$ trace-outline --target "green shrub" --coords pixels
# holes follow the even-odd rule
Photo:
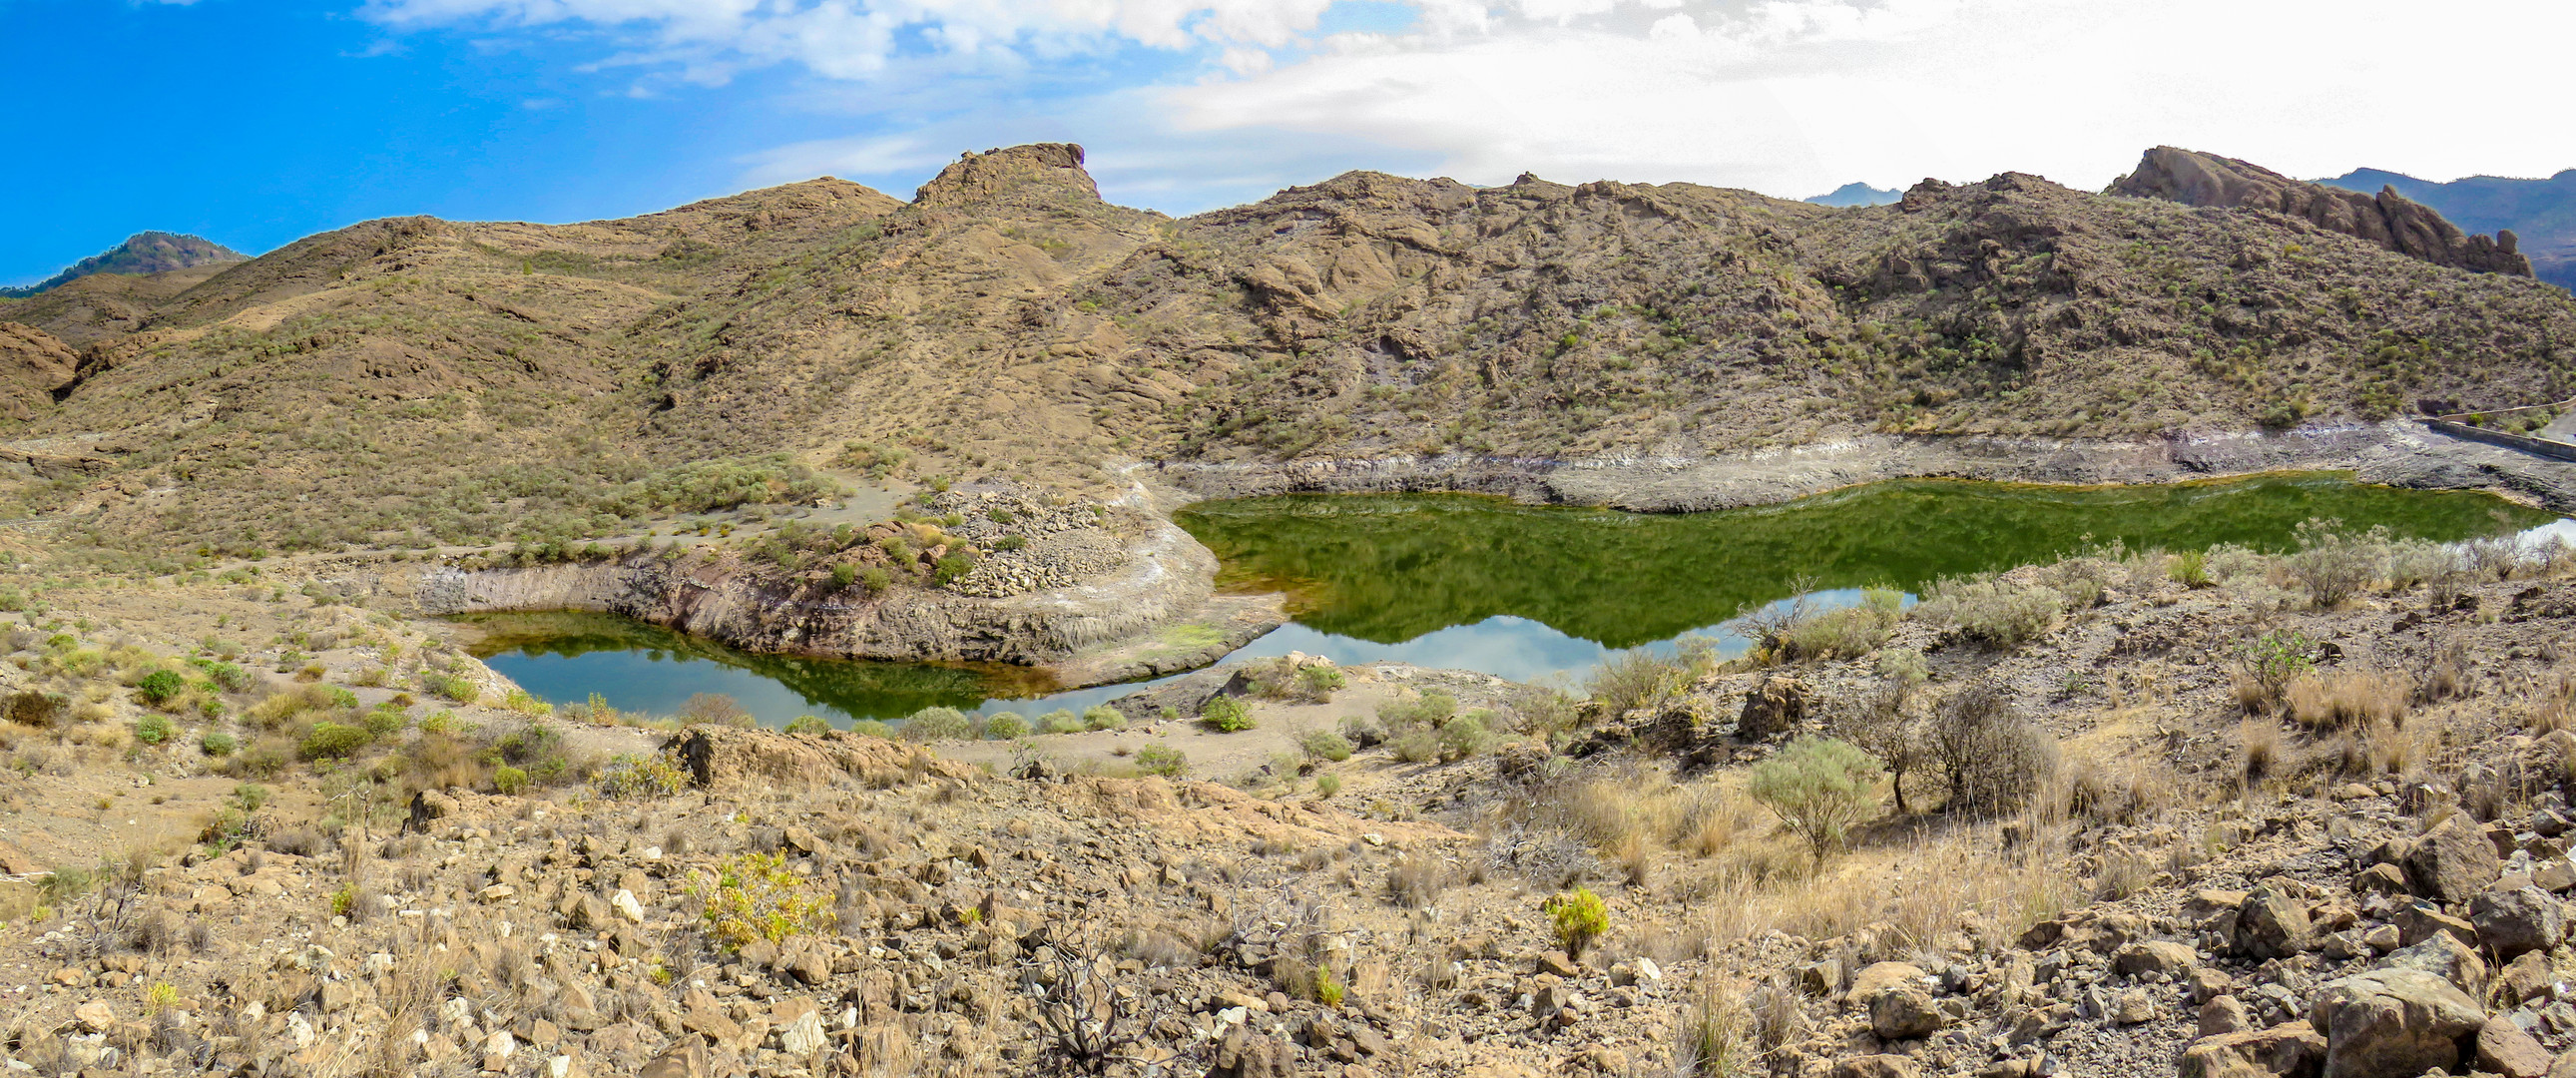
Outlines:
[[[601,796],[613,799],[670,796],[683,792],[687,785],[687,777],[672,757],[667,753],[644,754],[623,753],[613,756],[600,769],[594,782]]]
[[[856,735],[884,739],[890,739],[896,736],[895,729],[887,723],[877,719],[861,719],[853,722],[849,732]]]
[[[977,563],[976,557],[968,550],[958,550],[939,559],[935,566],[934,576],[937,583],[944,586],[952,583],[971,572]]]
[[[2286,556],[2281,562],[2291,577],[2308,589],[2315,607],[2327,610],[2342,604],[2378,576],[2389,545],[2384,525],[2357,536],[2344,529],[2340,519],[2310,519],[2296,527],[2296,539],[2300,549]]]
[[[1491,744],[1492,736],[1487,724],[1493,713],[1479,709],[1453,718],[1440,727],[1438,734],[1439,756],[1444,762],[1455,762],[1472,757],[1482,752]]]
[[[881,594],[892,586],[893,579],[889,570],[880,566],[871,566],[860,572],[860,579],[866,590],[871,595]]]
[[[1317,664],[1305,667],[1299,671],[1298,676],[1305,694],[1319,702],[1328,702],[1332,694],[1346,687],[1347,675],[1336,666]]]
[[[365,748],[373,739],[364,727],[325,721],[316,724],[298,746],[298,756],[307,761],[346,758]]]
[[[972,721],[961,711],[953,707],[936,706],[922,709],[906,719],[901,729],[901,736],[907,740],[917,742],[963,739],[973,735]]]
[[[366,713],[361,722],[373,737],[381,738],[397,734],[409,724],[409,718],[401,709],[379,708]]]
[[[1336,762],[1348,760],[1353,753],[1353,747],[1348,739],[1335,732],[1318,730],[1308,733],[1301,740],[1301,747],[1308,757]]]
[[[463,725],[453,711],[442,709],[421,719],[419,725],[424,734],[449,735],[459,732]]]
[[[1571,892],[1560,893],[1552,897],[1542,907],[1550,917],[1555,935],[1570,957],[1579,961],[1581,954],[1591,943],[1606,932],[1608,925],[1606,902],[1587,888],[1578,888]]]
[[[1615,715],[1642,708],[1652,708],[1685,689],[1695,680],[1715,667],[1716,657],[1714,641],[1695,635],[1687,635],[1675,640],[1675,654],[1666,657],[1640,647],[1614,654],[1595,667],[1586,684],[1587,695]]]
[[[1439,730],[1433,727],[1421,726],[1412,728],[1388,738],[1386,742],[1389,752],[1402,762],[1411,763],[1422,763],[1437,759],[1440,749]]]
[[[989,716],[984,723],[984,737],[991,740],[1014,740],[1028,735],[1030,728],[1026,719],[1015,712],[1002,711]]]
[[[202,658],[190,660],[191,664],[199,669],[212,684],[224,692],[243,692],[252,686],[251,676],[241,667],[232,663]]]
[[[823,880],[789,871],[781,854],[744,853],[721,861],[712,869],[692,869],[683,888],[687,894],[701,901],[708,934],[727,951],[738,951],[757,940],[776,943],[794,935],[818,931],[831,924],[832,892]]]
[[[2289,685],[2300,677],[2313,671],[2322,648],[2320,641],[2296,630],[2277,630],[2265,633],[2246,644],[2238,657],[2238,665],[2244,676],[2245,690],[2240,692],[2240,700],[2255,712],[2268,711],[2283,699]]]
[[[1141,773],[1179,779],[1187,773],[1186,756],[1180,751],[1161,744],[1143,746],[1134,757],[1134,764]]]
[[[819,735],[829,733],[832,728],[828,721],[818,716],[808,714],[798,716],[786,723],[782,731],[789,734],[806,734]]]
[[[1087,708],[1082,715],[1086,727],[1091,730],[1124,730],[1128,722],[1123,712],[1104,704]]]
[[[1803,735],[1751,770],[1747,792],[1777,815],[1784,825],[1807,841],[1818,858],[1843,845],[1851,828],[1875,815],[1880,805],[1876,784],[1883,772],[1878,762],[1858,748],[1839,740]]]
[[[1219,732],[1229,733],[1252,729],[1255,725],[1250,707],[1242,700],[1221,693],[1206,700],[1201,707],[1200,718],[1205,725]]]
[[[164,707],[178,698],[186,689],[186,679],[177,672],[165,669],[152,671],[141,678],[136,685],[137,695],[145,705],[156,708]]]
[[[255,813],[263,806],[270,795],[270,791],[264,786],[254,783],[242,783],[237,785],[232,795],[233,799],[245,813]]]
[[[479,684],[472,679],[434,671],[424,671],[420,676],[421,683],[429,691],[443,698],[459,704],[473,704],[479,699],[481,692]]]
[[[1437,728],[1456,714],[1458,701],[1447,693],[1434,689],[1407,698],[1387,701],[1378,708],[1378,719],[1381,727],[1391,735],[1413,727]]]
[[[235,735],[220,731],[210,731],[201,736],[201,751],[206,755],[218,758],[228,756],[239,748],[239,740]]]
[[[1342,778],[1334,774],[1327,773],[1318,776],[1316,780],[1317,793],[1320,798],[1331,798],[1339,792],[1343,784]]]
[[[1864,588],[1862,604],[1795,616],[1783,630],[1777,644],[1778,658],[1787,661],[1857,657],[1878,649],[1893,632],[1901,617],[1901,593],[1890,588]]]
[[[1931,593],[1916,609],[1917,614],[1935,622],[1953,625],[1969,638],[2004,648],[2018,645],[2049,631],[2063,608],[2064,599],[2060,592],[2044,585],[2012,586],[1991,578],[1969,579],[1949,578],[1926,589]]]
[[[167,741],[176,732],[170,718],[156,714],[147,714],[136,722],[133,733],[135,739],[143,744],[157,746]]]
[[[1069,709],[1058,709],[1042,715],[1038,721],[1039,728],[1043,733],[1054,734],[1081,733],[1089,728],[1081,717]]]
[[[830,577],[835,589],[846,589],[857,582],[860,570],[858,566],[852,563],[843,562],[832,565]]]
[[[505,765],[496,769],[493,778],[494,787],[497,792],[504,795],[516,796],[526,791],[530,784],[529,773],[519,768]]]
[[[524,715],[535,716],[551,715],[554,710],[554,705],[538,698],[518,687],[514,686],[505,692],[501,705],[505,709]]]
[[[560,730],[548,723],[531,721],[524,726],[503,736],[494,743],[494,748],[502,762],[525,767],[533,767],[561,757],[566,749],[564,738]]]
[[[2168,575],[2171,580],[2192,588],[2207,587],[2212,581],[2208,570],[2207,557],[2205,551],[2192,550],[2170,555],[2167,562]]]

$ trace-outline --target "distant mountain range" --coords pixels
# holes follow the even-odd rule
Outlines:
[[[1875,188],[1859,182],[1851,182],[1826,194],[1810,197],[1802,200],[1807,203],[1832,207],[1857,207],[1883,205],[1900,201],[1903,192],[1897,190]]]
[[[84,277],[103,273],[146,275],[190,268],[200,265],[246,261],[250,256],[197,236],[146,230],[134,235],[110,250],[84,259],[52,277],[31,286],[0,289],[0,297],[28,297]]]
[[[2547,179],[2519,179],[2477,175],[2442,184],[2379,169],[2359,169],[2343,176],[2315,181],[2324,185],[2370,194],[2391,186],[2408,199],[2430,207],[2468,232],[2514,231],[2538,278],[2576,291],[2576,169],[2564,170]]]

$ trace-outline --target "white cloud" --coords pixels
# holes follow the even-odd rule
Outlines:
[[[1899,187],[1929,174],[1962,181],[2016,169],[2095,189],[2130,167],[2144,148],[2169,143],[2246,158],[2297,176],[2330,175],[2367,163],[2441,179],[2481,170],[2540,176],[2576,164],[2576,130],[2553,120],[2559,69],[2547,51],[2576,35],[2576,8],[2508,0],[2463,0],[2437,7],[2393,0],[2351,0],[2325,19],[2314,4],[2272,0],[1801,0],[1694,4],[1654,19],[1592,0],[1524,0],[1519,17],[1478,34],[1390,39],[1315,56],[1257,75],[1166,93],[1165,107],[1183,133],[1275,127],[1436,150],[1443,170],[1470,182],[1499,183],[1526,169],[1558,179],[1692,180],[1800,196],[1856,179]],[[2475,43],[2475,65],[2387,47],[2386,28],[2400,24],[2417,40]]]
[[[712,84],[750,66],[796,65],[822,78],[797,92],[805,106],[844,115],[858,135],[787,145],[746,162],[754,179],[791,178],[800,168],[887,176],[934,168],[956,150],[1033,137],[1082,140],[1112,196],[1167,192],[1176,211],[1251,181],[1308,182],[1321,177],[1287,170],[1351,162],[1491,184],[1528,170],[1557,179],[1689,180],[1802,196],[1855,180],[1900,187],[1928,174],[1964,181],[2011,169],[2098,188],[2159,143],[2243,157],[2294,175],[2322,176],[2369,164],[2438,179],[2474,172],[2541,175],[2576,164],[2576,128],[2556,121],[2558,46],[2576,38],[2576,6],[2549,0],[2348,0],[2330,7],[2308,0],[1410,0],[1411,25],[1329,34],[1331,0],[367,0],[370,16],[393,26],[585,27],[623,50],[602,63]],[[1062,72],[1101,78],[1098,58],[1140,49],[1180,57],[1180,71],[1063,93]],[[2391,27],[2436,48],[2392,47]]]

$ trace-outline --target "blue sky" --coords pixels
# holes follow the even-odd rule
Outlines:
[[[2343,0],[1513,0],[0,0],[0,85],[16,105],[0,121],[15,166],[0,170],[0,284],[30,282],[143,228],[193,232],[251,252],[374,216],[561,221],[634,214],[770,183],[834,173],[904,196],[958,151],[1033,140],[1081,141],[1109,198],[1184,214],[1359,167],[1499,184],[1525,169],[1553,179],[1694,180],[1801,198],[1853,180],[1900,187],[1927,175],[1965,181],[2011,168],[2098,188],[2160,142],[2207,149],[2314,176],[2368,164],[2438,179],[2473,173],[2541,176],[2576,163],[2576,129],[2556,121],[2553,44],[2576,38],[2576,5],[2500,0]],[[2479,57],[2475,80],[2376,38],[2388,24]]]

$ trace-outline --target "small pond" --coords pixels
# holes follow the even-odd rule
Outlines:
[[[1667,646],[1684,633],[1712,633],[1729,652],[1744,646],[1725,627],[1744,607],[1792,600],[1801,589],[1822,602],[1852,602],[1863,585],[1913,590],[1942,576],[2008,567],[2118,541],[2131,548],[2196,549],[2223,542],[2280,550],[2300,521],[2321,516],[2440,542],[2564,525],[2554,516],[2479,493],[2418,491],[2359,485],[2339,476],[2304,474],[2178,485],[2090,488],[1908,480],[1857,487],[1773,506],[1678,516],[1530,505],[1471,495],[1297,495],[1198,503],[1174,518],[1221,558],[1221,588],[1288,593],[1293,622],[1235,654],[1234,661],[1302,651],[1347,663],[1387,660],[1477,670],[1517,680],[1576,677],[1618,648]],[[1134,684],[1061,693],[1027,671],[1001,666],[853,662],[753,655],[607,615],[490,615],[478,655],[540,697],[567,704],[597,693],[619,709],[674,714],[697,692],[727,694],[768,724],[811,712],[831,719],[896,718],[930,704],[1032,713],[1099,702],[1135,689]]]

